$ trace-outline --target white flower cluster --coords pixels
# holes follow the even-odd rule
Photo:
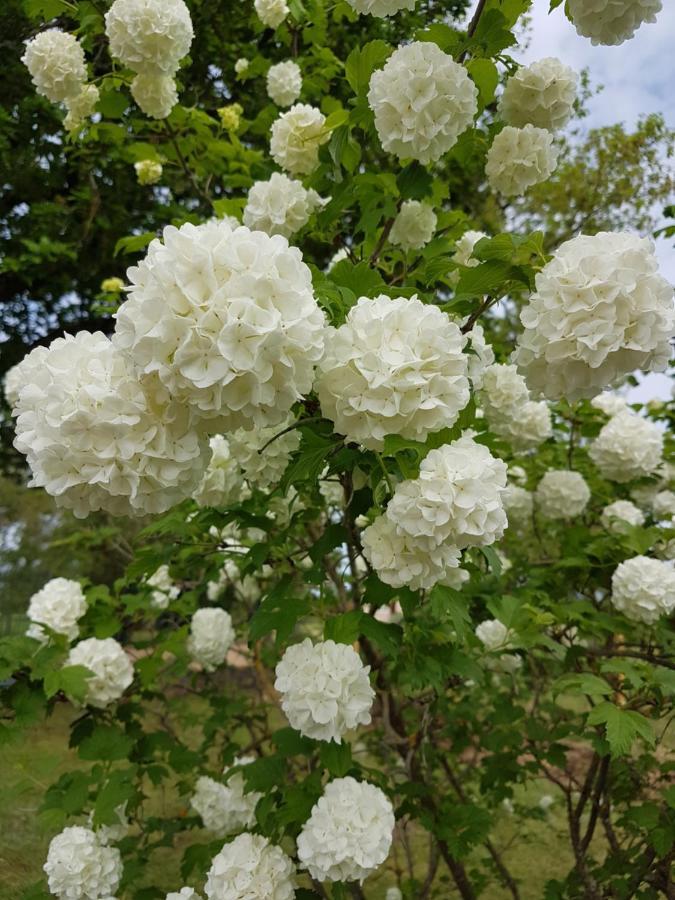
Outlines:
[[[611,602],[613,606],[631,620],[653,625],[663,615],[671,615],[675,609],[675,568],[672,563],[640,556],[621,562],[613,574]]]
[[[276,668],[275,689],[281,693],[281,706],[291,726],[305,736],[318,740],[341,742],[342,736],[349,730],[371,722],[370,710],[375,695],[369,680],[370,667],[363,665],[359,656],[351,646],[329,640],[314,644],[308,637],[303,642],[289,646]]]
[[[370,449],[382,449],[386,435],[396,434],[423,442],[429,434],[452,425],[469,400],[468,357],[463,352],[466,341],[459,328],[436,306],[425,304],[416,297],[391,299],[383,294],[373,299],[362,296],[350,310],[345,323],[338,328],[327,328],[325,354],[319,366],[316,387],[323,414],[333,421],[338,432]]]
[[[511,637],[509,629],[499,620],[494,619],[492,620],[486,620],[478,625],[475,630],[476,636],[488,651],[493,651],[507,648]]]
[[[477,89],[465,69],[432,42],[413,41],[409,44],[401,46],[392,54],[382,69],[375,71],[371,77],[368,94],[368,102],[374,114],[375,124],[383,149],[402,159],[415,159],[425,164],[438,160],[454,146],[459,137],[472,123],[477,111]]]
[[[318,165],[318,155],[320,146],[329,140],[330,134],[325,128],[325,117],[318,109],[307,104],[295,104],[286,112],[281,114],[272,124],[270,146],[270,153],[275,162],[293,175],[305,175],[311,173]]]
[[[625,411],[629,411],[629,407],[625,399],[617,395],[610,392],[602,392],[590,400],[591,406],[609,417],[613,416]]]
[[[234,67],[235,74],[239,76],[244,75],[247,71],[250,65],[249,59],[243,57],[236,60]]]
[[[176,403],[168,403],[166,393],[151,379],[142,387],[125,357],[117,351],[109,339],[101,333],[80,332],[74,337],[57,338],[47,349],[34,350],[21,366],[29,379],[21,391],[13,412],[16,417],[16,448],[26,456],[33,475],[32,485],[44,487],[60,506],[71,509],[78,518],[102,508],[114,515],[161,513],[193,492],[205,466],[206,447],[193,428],[189,410]]]
[[[235,635],[230,614],[222,608],[200,608],[192,616],[187,646],[188,651],[194,660],[201,664],[207,672],[213,671],[225,661],[229,649],[235,639]]]
[[[67,666],[84,666],[93,673],[87,680],[86,704],[99,708],[104,708],[120,698],[133,681],[134,673],[132,662],[120,644],[113,638],[100,639],[89,638],[78,643],[72,648],[66,661]]]
[[[211,458],[200,483],[192,498],[201,506],[209,506],[213,507],[226,506],[235,503],[241,499],[244,486],[243,479],[237,460],[233,457],[229,441],[223,435],[215,435],[210,440]]]
[[[255,10],[261,22],[266,26],[275,29],[285,20],[290,11],[288,6],[286,0],[255,0],[254,5]]]
[[[472,351],[468,354],[468,372],[470,381],[474,389],[478,390],[482,387],[484,371],[495,362],[495,356],[493,348],[485,339],[483,327],[479,324],[475,324],[471,330],[465,334],[468,340],[468,347]]]
[[[596,395],[598,391],[634,370],[657,371],[666,368],[670,354],[669,342],[675,323],[672,287],[660,276],[652,242],[628,233],[601,232],[593,236],[581,235],[562,244],[536,277],[536,291],[520,314],[524,329],[519,338],[514,360],[525,376],[531,389],[553,399],[565,398],[571,401]]]
[[[265,837],[248,833],[242,833],[229,843],[213,858],[204,889],[208,900],[275,900],[291,900],[295,897],[296,873],[292,860],[277,846],[271,844]]]
[[[26,48],[21,60],[27,68],[38,93],[55,103],[71,101],[79,95],[87,78],[87,71],[83,49],[76,37],[55,27],[39,33],[26,44]]]
[[[175,584],[171,578],[168,565],[163,564],[147,579],[146,585],[152,589],[151,594],[151,604],[154,608],[161,609],[166,609],[173,600],[177,599],[180,594],[180,590],[179,586]]]
[[[416,4],[416,0],[346,0],[349,4],[358,14],[369,15],[382,18],[391,16],[404,9],[409,10],[413,10]]]
[[[230,775],[225,784],[203,775],[197,780],[194,793],[190,801],[191,806],[201,818],[205,828],[213,833],[224,836],[243,829],[252,827],[255,823],[255,808],[262,795],[256,792],[245,793],[245,783],[243,774],[238,771]],[[224,769],[224,775],[228,775],[234,767],[247,765],[254,761],[254,756],[235,758],[232,767]]]
[[[292,423],[288,418],[277,426],[249,431],[238,429],[229,436],[230,450],[240,469],[241,474],[252,489],[267,490],[280,480],[289,462],[291,454],[298,449],[300,442],[300,433],[298,428],[279,434]]]
[[[351,777],[335,779],[327,784],[323,795],[314,806],[297,839],[298,857],[302,865],[317,881],[362,881],[386,860],[390,849],[395,821],[391,802],[379,788]]]
[[[494,364],[485,368],[482,374],[481,401],[490,429],[496,434],[506,439],[517,450],[533,449],[553,435],[550,410],[545,402],[530,400],[527,385],[523,376],[519,374],[515,365]]]
[[[177,892],[169,892],[166,896],[165,900],[202,900],[201,896],[192,888],[187,886],[182,888]]]
[[[602,429],[589,448],[589,455],[604,478],[615,482],[624,483],[637,478],[654,474],[662,462],[663,446],[664,439],[662,430],[654,423],[629,411],[625,411],[613,416]]]
[[[675,516],[675,492],[667,490],[656,493],[652,500],[652,512],[655,519],[664,519]]]
[[[515,484],[508,484],[502,496],[503,505],[508,519],[509,526],[520,529],[526,528],[531,524],[534,504],[533,496],[531,492]]]
[[[536,508],[543,519],[552,520],[573,518],[582,514],[591,498],[590,490],[582,475],[575,471],[563,470],[549,470],[544,475],[537,486],[535,493]]]
[[[550,177],[557,165],[559,150],[553,145],[553,135],[548,131],[529,124],[521,128],[505,126],[494,139],[488,151],[485,170],[491,189],[506,197],[521,195],[530,187],[543,181]]]
[[[269,578],[271,571],[270,566],[263,566],[258,577],[248,574],[242,575],[240,570],[235,561],[231,559],[226,561],[220,573],[217,581],[209,581],[207,585],[207,597],[212,603],[220,598],[229,585],[239,596],[244,601],[251,604],[258,600],[261,594],[261,588],[259,579]]]
[[[576,72],[556,58],[548,57],[535,62],[528,66],[519,68],[508,80],[499,102],[499,114],[506,124],[519,128],[528,124],[551,131],[559,130],[568,122],[573,112],[578,82],[578,76]]]
[[[393,245],[401,247],[404,251],[421,249],[432,240],[437,226],[437,216],[429,204],[415,200],[408,200],[403,203],[395,219],[389,235],[389,240]]]
[[[487,234],[481,231],[471,230],[466,230],[456,242],[456,249],[452,256],[452,261],[459,266],[471,268],[477,267],[481,262],[472,255],[475,246],[480,239],[487,237]],[[452,287],[456,287],[461,275],[460,270],[453,270],[448,277],[448,281]],[[490,361],[494,362],[494,358]]]
[[[258,181],[250,188],[243,214],[243,224],[253,230],[260,230],[271,236],[277,234],[288,238],[306,225],[314,212],[326,203],[314,189],[305,189],[300,181],[293,179],[282,173],[273,173],[268,181]]]
[[[131,85],[131,93],[139,108],[148,116],[155,119],[163,119],[168,117],[171,111],[178,101],[178,93],[174,78],[168,75],[158,74],[139,73],[134,78]]]
[[[271,66],[267,73],[266,82],[267,93],[271,100],[279,106],[284,107],[290,106],[299,98],[302,88],[302,74],[299,66],[293,60],[287,60]]]
[[[645,516],[643,512],[630,501],[624,500],[618,500],[604,507],[601,514],[601,521],[604,527],[611,531],[620,531],[623,525],[628,524],[634,526],[639,526],[645,523]]]
[[[70,100],[66,101],[67,110],[67,114],[64,121],[64,127],[69,131],[74,131],[82,127],[87,118],[93,115],[96,106],[100,98],[100,93],[96,85],[90,84],[82,86],[80,93]]]
[[[72,826],[66,828],[52,839],[49,846],[47,859],[43,867],[48,879],[49,891],[62,900],[95,900],[113,895],[122,876],[122,864],[120,850],[102,844],[92,830],[81,826]]]
[[[647,22],[652,23],[656,21],[656,15],[662,8],[662,0],[568,0],[569,14],[578,34],[591,40],[594,45],[618,45],[632,38],[641,25]]]
[[[197,226],[187,223],[179,229],[170,226],[164,229],[164,241],[152,241],[145,259],[126,273],[131,284],[129,299],[118,309],[115,344],[128,354],[145,379],[155,374],[174,399],[189,406],[192,413],[210,420],[209,425],[226,429],[273,426],[285,418],[293,403],[312,388],[314,366],[323,352],[324,316],[313,295],[310,272],[297,249],[288,246],[287,239],[240,227],[233,230],[227,222],[219,220]]]
[[[48,636],[43,627],[47,626],[51,631],[67,637],[70,642],[79,635],[78,621],[87,612],[87,605],[84,593],[79,582],[59,577],[50,580],[30,598],[27,616],[31,623],[26,633],[28,637],[44,642],[48,640]]]
[[[161,162],[151,159],[145,159],[134,162],[134,167],[139,185],[152,185],[158,183],[162,176],[163,172],[163,167]]]

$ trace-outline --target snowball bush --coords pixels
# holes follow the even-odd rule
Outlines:
[[[53,28],[41,32],[27,42],[25,51],[21,60],[27,68],[38,93],[55,103],[70,101],[80,94],[87,79],[87,70],[83,48],[76,37],[57,28]]]
[[[543,519],[553,520],[575,518],[583,513],[590,499],[590,490],[582,475],[575,471],[561,470],[549,470],[544,475],[537,486],[535,493],[535,499],[538,512]]]
[[[510,638],[510,634],[509,630],[503,623],[496,619],[482,621],[476,628],[475,631],[476,636],[481,642],[487,651],[493,651],[499,649],[505,649],[508,645]]]
[[[239,468],[241,475],[252,489],[267,490],[280,480],[290,460],[291,454],[298,449],[300,442],[300,432],[296,428],[282,433],[293,423],[287,418],[274,428],[265,428],[248,431],[239,429],[231,434],[229,440],[230,450]]]
[[[632,38],[643,23],[652,23],[656,21],[656,14],[662,10],[662,0],[568,0],[569,12],[573,23],[579,35],[589,38],[594,45],[618,45]]]
[[[556,168],[558,156],[558,151],[553,142],[553,137],[547,130],[528,124],[520,128],[505,126],[494,139],[487,155],[485,172],[492,190],[506,197],[516,196],[524,193],[530,187],[548,179]]]
[[[229,442],[223,435],[215,435],[210,440],[211,457],[201,481],[193,495],[193,499],[201,506],[209,506],[214,507],[227,506],[238,501],[242,496],[244,487],[243,478],[238,462],[233,456]]]
[[[531,492],[515,484],[508,484],[502,496],[502,501],[508,520],[509,525],[518,528],[526,527],[531,524],[534,505],[534,499]]]
[[[95,900],[109,896],[115,892],[122,876],[122,866],[120,850],[103,845],[92,830],[79,826],[71,826],[66,828],[51,840],[44,868],[48,881],[50,892],[61,900]]]
[[[150,117],[159,120],[167,118],[178,101],[178,96],[176,83],[173,77],[169,75],[150,73],[139,73],[134,78],[131,85],[131,92],[134,99],[142,111]]]
[[[270,153],[275,162],[293,175],[305,175],[314,171],[318,165],[318,155],[320,146],[329,140],[330,134],[325,128],[325,117],[318,109],[307,104],[295,104],[286,112],[281,114],[272,124],[270,146]]]
[[[280,847],[273,845],[264,837],[243,832],[228,844],[213,858],[204,889],[208,900],[283,900],[291,900],[295,895],[296,880],[293,862]]]
[[[290,10],[285,0],[255,0],[254,5],[255,10],[261,22],[266,26],[275,29],[285,20],[288,15]]]
[[[601,516],[601,521],[605,528],[611,531],[621,531],[623,526],[626,524],[633,526],[639,526],[644,524],[645,520],[645,515],[637,506],[630,501],[626,500],[619,500],[607,505],[603,510]]]
[[[105,17],[106,32],[109,42],[110,54],[136,73],[173,75],[178,68],[181,60],[189,51],[194,34],[189,9],[183,0],[114,0]]]
[[[613,416],[596,437],[589,448],[589,455],[604,478],[621,483],[652,474],[656,471],[662,462],[663,445],[663,433],[658,425],[629,411],[625,411]]]
[[[432,240],[437,224],[437,218],[432,208],[429,204],[414,200],[408,200],[403,203],[395,219],[388,238],[393,245],[400,246],[404,251],[413,250],[419,250]]]
[[[225,661],[227,653],[235,638],[235,634],[230,614],[226,610],[219,608],[199,608],[192,617],[187,645],[188,651],[196,662],[200,663],[207,672],[213,671]]]
[[[528,66],[519,68],[508,80],[499,102],[499,113],[506,124],[519,128],[529,124],[552,132],[565,126],[573,114],[579,77],[576,72],[556,58],[548,57],[535,62]]]
[[[113,638],[98,639],[93,637],[81,641],[72,648],[66,662],[66,666],[84,666],[93,673],[87,680],[85,704],[99,708],[104,708],[120,698],[133,681],[134,673],[132,662],[120,644]]]
[[[247,765],[254,761],[254,756],[236,757],[232,765],[224,770],[224,775],[229,776],[225,784],[205,776],[198,777],[195,787],[195,791],[190,800],[190,804],[200,817],[206,829],[216,834],[224,836],[243,829],[253,827],[255,823],[255,807],[263,795],[257,792],[245,793],[245,781],[242,773],[238,771],[230,774],[234,767]]]
[[[612,576],[612,587],[611,602],[614,608],[632,620],[652,625],[662,616],[672,614],[675,609],[675,568],[672,563],[641,556],[637,556],[619,564]]]
[[[299,65],[290,59],[270,66],[266,78],[267,93],[271,100],[279,106],[286,107],[292,105],[299,98],[302,88],[302,75]]]
[[[163,564],[147,579],[146,584],[152,589],[151,594],[151,605],[158,609],[166,609],[173,600],[177,599],[180,594],[180,587],[174,583],[170,575],[168,565]]]
[[[305,190],[301,182],[280,173],[273,173],[268,181],[256,181],[249,191],[243,214],[243,224],[253,230],[259,230],[271,235],[278,234],[288,238],[307,224],[313,213],[325,203],[315,190]]]
[[[78,622],[87,611],[86,598],[79,582],[59,577],[48,581],[41,589],[31,596],[28,607],[27,616],[31,623],[26,633],[30,637],[44,642],[49,639],[47,633],[42,626],[46,626],[55,633],[66,636],[70,642],[79,635]]]

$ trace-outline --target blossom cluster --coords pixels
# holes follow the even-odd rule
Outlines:
[[[545,401],[530,401],[530,393],[524,378],[519,374],[515,365],[494,364],[485,368],[482,374],[482,383],[480,395],[482,405],[491,430],[506,439],[515,450],[533,449],[552,436],[551,413]]]

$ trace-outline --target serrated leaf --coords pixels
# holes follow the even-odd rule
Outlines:
[[[371,76],[374,70],[382,65],[393,51],[392,47],[382,40],[375,40],[365,44],[363,47],[353,49],[347,58],[345,66],[345,75],[350,86],[357,95],[367,93]]]
[[[494,98],[499,79],[498,71],[496,65],[489,59],[473,59],[466,65],[470,76],[478,89],[481,108],[483,108],[490,104]]]
[[[608,702],[599,703],[588,715],[587,720],[589,725],[605,724],[605,732],[612,756],[619,756],[629,754],[634,741],[639,737],[652,747],[655,742],[655,735],[649,720],[639,713],[631,710],[622,709]]]
[[[157,235],[153,232],[147,232],[137,235],[133,235],[121,238],[117,242],[115,246],[113,255],[116,256],[120,253],[136,253],[148,246]]]
[[[360,627],[363,614],[360,610],[352,610],[341,615],[332,617],[327,620],[324,627],[324,640],[332,640],[338,643],[352,644],[357,639],[360,632]]]
[[[112,761],[124,759],[128,759],[134,743],[133,739],[127,735],[119,727],[106,725],[97,725],[91,734],[84,738],[80,743],[78,749],[78,754],[81,759],[92,760]]]
[[[322,742],[320,750],[320,759],[323,766],[333,775],[337,777],[341,777],[345,776],[352,766],[353,762],[350,744],[344,741],[339,744],[332,742]]]

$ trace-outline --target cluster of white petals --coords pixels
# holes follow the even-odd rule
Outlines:
[[[559,150],[553,145],[553,136],[549,131],[528,124],[521,128],[506,126],[494,139],[487,153],[485,172],[492,190],[506,197],[521,195],[529,188],[549,178],[556,168]]]
[[[652,241],[627,233],[602,232],[593,236],[581,235],[562,244],[536,277],[536,291],[520,314],[524,329],[519,338],[514,360],[525,375],[531,389],[553,399],[565,398],[571,401],[594,396],[603,388],[636,369],[655,371],[666,369],[670,354],[669,342],[675,326],[675,311],[672,286],[660,275]]]
[[[508,646],[510,638],[510,633],[508,628],[500,621],[496,619],[485,620],[476,627],[475,632],[476,636],[488,651],[494,651],[500,649],[504,649]]]
[[[654,496],[651,503],[651,507],[654,518],[658,520],[663,520],[675,516],[675,492],[668,490],[658,491]]]
[[[452,261],[458,265],[470,268],[476,267],[480,264],[480,260],[476,259],[472,254],[475,246],[479,240],[488,236],[485,232],[473,230],[466,230],[456,242],[456,249],[452,256]],[[448,274],[448,281],[452,287],[456,287],[461,275],[460,271],[457,269]]]
[[[274,122],[271,129],[270,152],[275,162],[293,175],[303,175],[311,173],[318,165],[318,155],[320,146],[329,140],[330,134],[325,128],[325,117],[318,109],[307,104],[295,104],[286,112],[281,114]]]
[[[122,862],[119,850],[102,844],[93,830],[80,826],[72,826],[66,828],[50,842],[47,859],[43,867],[48,879],[49,891],[61,900],[96,900],[107,897],[114,893],[122,876]]]
[[[415,9],[416,0],[346,0],[349,4],[357,13],[382,18],[391,16],[404,9],[411,10]]]
[[[495,363],[485,369],[483,373],[481,393],[481,404],[489,421],[490,419],[499,417],[523,406],[529,398],[529,391],[524,378],[519,374],[516,365],[497,364]]]
[[[517,450],[533,449],[553,435],[550,410],[544,401],[537,402],[529,400],[529,390],[523,376],[519,374],[516,365],[492,364],[482,371],[480,397],[482,406],[491,430],[496,434],[504,438]]]
[[[316,387],[323,414],[333,421],[338,432],[370,449],[382,449],[386,435],[396,434],[409,439],[424,441],[429,434],[453,425],[461,411],[469,401],[468,358],[463,351],[466,341],[459,328],[437,307],[422,302],[417,297],[392,299],[382,294],[375,298],[361,297],[350,310],[345,323],[338,328],[327,328],[325,354],[319,366]]]
[[[531,524],[533,511],[534,502],[532,493],[524,488],[517,485],[509,483],[506,488],[502,496],[503,505],[508,519],[509,527],[524,528]]]
[[[402,205],[394,220],[389,236],[390,241],[394,246],[399,246],[404,250],[419,250],[432,240],[437,226],[437,216],[429,204],[415,200],[407,200]]]
[[[173,600],[177,599],[180,594],[180,590],[179,586],[175,584],[171,578],[168,565],[163,564],[147,579],[146,585],[152,589],[151,594],[151,605],[158,609],[166,609]]]
[[[610,392],[602,392],[590,400],[591,406],[609,417],[616,415],[629,409],[628,404],[624,398]]]
[[[178,101],[178,94],[175,79],[171,75],[148,73],[139,73],[134,78],[131,85],[131,92],[134,99],[142,111],[151,118],[160,120],[166,118]]]
[[[271,573],[270,567],[265,565],[261,569],[258,577],[248,574],[243,575],[234,560],[230,559],[226,561],[220,573],[217,581],[209,581],[207,585],[207,597],[212,602],[218,600],[229,586],[247,603],[254,603],[261,595],[260,579],[268,578]],[[259,539],[263,539],[265,534],[261,531]]]
[[[113,638],[98,639],[89,638],[78,643],[72,648],[66,661],[66,666],[84,666],[93,673],[87,680],[86,705],[103,708],[121,697],[126,689],[131,685],[134,675],[133,664],[121,645]]]
[[[662,0],[568,0],[569,14],[578,34],[591,40],[593,45],[619,45],[632,38],[642,24],[655,22],[657,13],[662,9]]]
[[[192,413],[210,420],[209,425],[225,429],[274,425],[284,419],[293,403],[311,389],[315,364],[323,352],[324,316],[314,297],[310,272],[299,250],[288,245],[287,239],[240,227],[233,230],[227,221],[217,220],[197,226],[188,223],[179,228],[165,227],[162,240],[153,240],[143,261],[127,273],[131,285],[129,298],[118,310],[114,343],[128,354],[145,379],[155,374],[175,399],[189,406]]]
[[[572,518],[582,514],[588,504],[591,495],[590,490],[582,475],[577,472],[568,470],[548,470],[538,484],[535,493],[535,499],[538,512],[543,519],[554,520]]]
[[[250,66],[250,61],[246,58],[243,57],[236,60],[234,67],[235,73],[239,76],[244,75]]]
[[[645,519],[645,515],[637,506],[630,501],[626,500],[618,500],[604,507],[601,514],[601,521],[605,528],[611,531],[620,531],[625,524],[636,526],[644,525]]]
[[[669,615],[675,611],[675,568],[671,562],[654,559],[638,555],[619,564],[612,577],[612,587],[611,602],[613,607],[630,619],[652,625],[663,615]]]
[[[151,159],[145,159],[134,162],[134,167],[139,185],[151,185],[156,183],[162,178],[163,168],[161,162]]]
[[[294,864],[281,848],[272,844],[263,836],[243,832],[224,847],[213,859],[208,873],[204,890],[208,900],[291,900],[295,897],[296,873]]]
[[[286,0],[255,0],[254,5],[256,13],[263,24],[268,27],[275,29],[283,22],[290,12]]]
[[[276,668],[275,689],[281,693],[281,706],[291,726],[305,736],[318,740],[341,742],[343,735],[349,730],[371,722],[370,710],[375,695],[369,680],[370,666],[364,666],[355,650],[349,645],[328,640],[314,644],[308,637],[302,642],[288,647]]]
[[[230,614],[226,610],[217,608],[200,608],[192,616],[187,646],[188,651],[194,660],[201,664],[206,671],[213,671],[225,661],[227,653],[235,638],[235,634]]]
[[[612,417],[592,443],[589,449],[589,455],[603,476],[609,480],[622,483],[655,473],[662,461],[664,435],[658,425],[629,411],[624,411]]]
[[[82,127],[85,122],[94,112],[100,97],[99,89],[95,85],[91,84],[83,86],[80,93],[66,101],[67,110],[67,114],[64,121],[64,127],[69,131],[74,131]]]
[[[238,461],[233,457],[229,441],[223,435],[214,435],[209,441],[211,453],[211,457],[198,488],[193,495],[193,499],[201,506],[217,507],[230,505],[242,499],[244,484]]]
[[[80,94],[88,76],[83,48],[75,36],[56,28],[43,31],[27,42],[25,51],[21,60],[27,68],[38,93],[53,102],[65,102],[73,99]]]
[[[253,230],[260,230],[269,235],[281,235],[288,238],[307,224],[312,214],[326,203],[314,189],[305,189],[300,181],[293,179],[282,173],[273,173],[269,180],[255,182],[249,191],[243,214],[243,224]]]
[[[398,48],[389,58],[382,69],[375,71],[371,77],[368,94],[368,102],[374,114],[375,124],[383,149],[402,159],[415,159],[425,164],[438,160],[453,147],[461,134],[470,127],[476,114],[478,92],[466,69],[432,42],[414,41]]]
[[[255,808],[262,795],[256,792],[245,793],[245,781],[242,773],[238,771],[230,775],[225,784],[203,775],[197,780],[194,793],[190,800],[191,807],[198,813],[206,829],[216,834],[224,836],[243,829],[252,827],[255,823]],[[225,769],[223,774],[228,775],[233,767],[246,765],[254,761],[254,756],[235,758],[231,767]]]
[[[193,493],[205,466],[206,447],[192,426],[189,410],[171,401],[152,378],[142,387],[125,357],[117,351],[109,339],[101,333],[80,332],[74,337],[57,338],[47,350],[34,351],[22,365],[31,378],[21,391],[13,413],[17,416],[15,447],[26,456],[33,475],[32,485],[43,487],[63,507],[71,509],[80,518],[101,508],[115,515],[160,513]]]
[[[471,385],[477,390],[481,388],[483,383],[483,377],[485,370],[495,362],[495,356],[493,348],[485,339],[483,327],[476,323],[466,335],[471,352],[467,353],[468,359],[468,372]]]
[[[278,106],[285,107],[292,105],[299,98],[302,88],[302,76],[300,68],[293,60],[286,60],[271,66],[267,73],[266,82],[267,93],[271,100]]]
[[[238,429],[230,435],[229,440],[231,454],[239,467],[242,476],[252,489],[267,490],[280,480],[289,462],[291,454],[298,449],[300,442],[300,433],[297,428],[281,433],[292,423],[289,419],[274,427],[256,429],[249,431]]]
[[[79,635],[78,621],[87,611],[86,598],[79,582],[64,578],[58,577],[50,580],[30,598],[27,615],[31,624],[26,632],[27,636],[43,641],[47,640],[47,634],[42,626],[46,626],[55,633],[66,636],[71,641]]]
[[[187,886],[180,889],[180,891],[174,892],[169,892],[166,896],[165,900],[202,900],[201,896],[192,888]]]
[[[350,776],[333,780],[326,785],[324,793],[314,806],[297,839],[298,858],[302,864],[317,881],[362,881],[385,861],[390,849],[395,821],[392,805],[387,797],[379,788],[365,782],[359,782]]]
[[[508,80],[499,102],[499,114],[507,125],[522,127],[528,124],[551,131],[559,130],[568,122],[573,113],[578,83],[578,74],[555,57],[548,57],[537,61],[528,66],[519,68]]]
[[[522,466],[516,465],[510,465],[508,471],[509,480],[515,484],[523,486],[527,483],[527,472]]]
[[[194,34],[189,10],[183,0],[115,0],[105,16],[106,35],[109,41],[111,55],[137,73],[173,75],[177,70],[181,60],[189,51]]]

